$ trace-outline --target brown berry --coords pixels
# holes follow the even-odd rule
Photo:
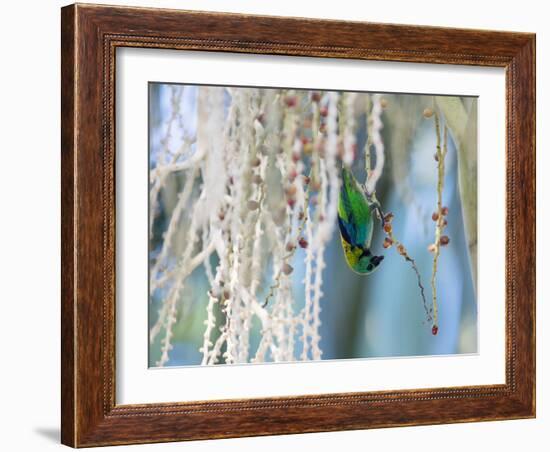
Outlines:
[[[254,175],[253,178],[253,182],[256,184],[261,184],[263,181],[262,177],[259,175]]]
[[[308,247],[308,243],[306,239],[302,237],[301,237],[298,242],[301,248],[305,248],[304,249]]]
[[[406,251],[403,245],[401,244],[399,244],[397,248],[397,250],[399,254],[404,255],[406,254]]]
[[[387,223],[391,223],[394,217],[394,214],[390,212],[389,212],[385,214],[384,218],[384,222]]]
[[[288,198],[287,204],[292,208],[296,204],[296,200],[294,198],[290,198],[289,200]]]
[[[297,187],[293,184],[286,188],[286,192],[287,196],[291,196],[290,197],[295,195],[297,191]]]
[[[297,104],[297,100],[296,96],[286,96],[284,100],[285,103],[287,107],[291,108],[296,106]]]
[[[256,167],[260,165],[261,163],[261,159],[259,157],[256,157],[252,160],[251,165],[254,167]]]
[[[432,217],[431,217],[433,221],[437,221],[439,218],[439,214],[436,212],[435,211],[432,215]]]
[[[311,189],[314,191],[319,191],[321,189],[321,185],[320,181],[316,180],[313,180],[311,183]]]
[[[434,335],[434,336],[438,334],[438,327],[437,325],[433,325],[432,330],[432,335]]]
[[[231,294],[229,290],[225,290],[223,293],[223,296],[225,300],[229,299],[231,296]]]
[[[439,162],[439,157],[437,153],[436,152],[433,156],[435,161],[438,162]]]
[[[303,181],[305,185],[309,185],[310,181],[311,180],[309,176],[305,175],[303,177]]]
[[[313,144],[309,141],[303,145],[303,153],[306,155],[311,155],[313,152]]]
[[[450,240],[451,239],[447,236],[445,235],[440,238],[440,244],[443,246],[445,246],[449,244]]]
[[[257,201],[253,200],[249,200],[247,204],[249,210],[255,210],[259,208],[259,203]]]
[[[387,249],[388,248],[392,246],[393,242],[390,238],[386,237],[383,243],[383,247]]]
[[[385,223],[383,227],[384,231],[387,233],[393,232],[392,231],[392,227],[391,223]]]
[[[289,275],[293,272],[293,268],[290,264],[286,263],[284,263],[281,269],[282,271],[285,275]]]
[[[294,250],[295,249],[295,245],[293,243],[289,242],[288,242],[285,247],[286,251],[290,252]]]
[[[443,216],[447,216],[449,212],[449,211],[448,207],[442,207],[441,212]]]
[[[312,101],[317,103],[318,102],[321,100],[321,95],[320,93],[315,91],[311,93],[311,99]]]
[[[433,116],[434,112],[431,108],[425,108],[423,112],[423,116],[426,118],[429,118]]]
[[[221,220],[219,221],[223,221],[225,218],[225,214],[223,210],[218,213],[218,218]]]
[[[322,117],[326,117],[328,114],[328,108],[326,107],[322,107],[320,110],[320,116]]]

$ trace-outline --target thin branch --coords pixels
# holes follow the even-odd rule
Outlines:
[[[431,321],[431,315],[427,303],[425,292],[420,273],[415,260],[408,252],[403,243],[398,240],[393,231],[391,223],[393,216],[391,213],[385,215],[376,196],[376,185],[382,174],[385,161],[385,150],[383,141],[380,132],[383,126],[381,116],[383,108],[383,100],[381,94],[374,94],[372,97],[372,108],[369,114],[370,101],[366,101],[366,117],[368,134],[364,151],[365,153],[365,166],[367,178],[365,184],[363,185],[365,193],[370,202],[374,205],[379,219],[381,223],[386,236],[384,243],[385,248],[395,245],[396,250],[406,261],[410,263],[416,277],[423,305],[428,321]],[[371,147],[374,147],[376,160],[375,164],[375,168],[371,171]]]
[[[441,246],[448,243],[448,238],[444,239],[442,233],[446,223],[445,215],[447,213],[442,204],[442,198],[445,174],[445,159],[447,152],[447,125],[444,126],[443,148],[441,145],[440,120],[439,115],[436,111],[434,115],[436,139],[437,140],[435,157],[437,162],[437,209],[432,218],[436,221],[435,236],[435,240],[430,249],[433,253],[433,258],[431,282],[433,311],[433,324],[432,331],[434,335],[438,333],[438,304],[436,278]]]

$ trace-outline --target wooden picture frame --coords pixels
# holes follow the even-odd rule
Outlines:
[[[343,430],[412,425],[527,418],[535,417],[535,34],[398,25],[86,5],[76,4],[62,8],[62,368],[62,443],[77,447]],[[501,67],[506,69],[506,384],[499,385],[249,399],[119,406],[115,402],[115,133],[115,51],[119,46],[211,51]]]

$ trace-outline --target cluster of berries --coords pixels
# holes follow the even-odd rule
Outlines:
[[[448,207],[442,207],[440,212],[434,212],[432,215],[432,220],[438,223],[438,226],[441,227],[441,230],[447,226],[448,222],[445,217],[448,215],[449,211]],[[439,241],[439,246],[447,246],[450,242],[450,238],[446,235],[441,235]],[[433,243],[428,246],[428,251],[434,253],[437,249],[437,245]]]

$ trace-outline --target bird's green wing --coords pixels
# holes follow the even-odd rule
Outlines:
[[[352,245],[368,248],[372,240],[373,224],[373,219],[371,210],[365,194],[351,172],[347,168],[342,168],[342,186],[340,192],[338,208],[339,224],[343,238]]]

